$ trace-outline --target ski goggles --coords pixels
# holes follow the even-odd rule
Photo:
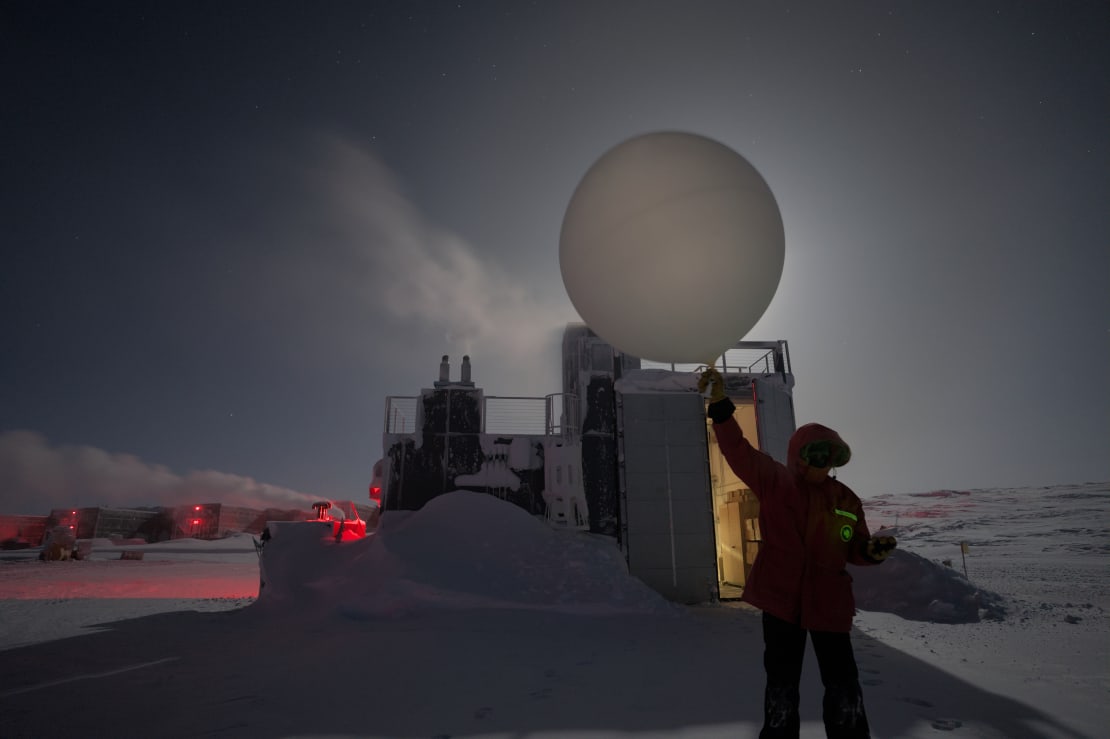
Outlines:
[[[851,457],[850,449],[845,445],[825,440],[808,443],[801,448],[800,457],[808,466],[817,468],[836,467],[842,467],[847,464]]]

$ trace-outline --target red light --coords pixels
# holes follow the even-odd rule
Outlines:
[[[379,486],[370,486],[369,492],[371,500],[380,501],[380,497],[381,489]]]
[[[76,511],[74,510],[75,511],[71,511],[71,515],[76,515]]]
[[[74,529],[74,525],[70,524],[72,525],[69,525],[70,530],[71,529]]]
[[[199,519],[193,519],[193,525],[199,525],[200,522]]]
[[[196,505],[194,508],[195,511],[199,511],[201,510],[201,506],[200,505]]]

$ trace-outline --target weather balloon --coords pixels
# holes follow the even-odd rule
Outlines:
[[[570,199],[560,233],[560,268],[567,293],[582,319],[595,333],[621,351],[638,358],[670,363],[710,363],[747,334],[766,310],[779,284],[785,255],[783,223],[777,204],[767,183],[751,163],[730,148],[704,136],[680,132],[657,132],[634,137],[607,151],[588,169]]]

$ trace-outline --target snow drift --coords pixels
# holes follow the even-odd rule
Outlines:
[[[914,553],[896,549],[881,566],[849,566],[857,608],[867,611],[892,613],[906,619],[939,623],[974,623],[984,619],[999,620],[1005,617],[1006,610],[1003,598],[995,593],[976,587],[952,568],[934,562]]]
[[[262,556],[263,583],[258,602],[264,606],[296,600],[339,609],[350,617],[401,616],[429,609],[482,608],[520,608],[582,613],[680,613],[676,607],[628,573],[627,565],[616,543],[610,538],[580,532],[557,530],[520,508],[488,494],[458,491],[436,497],[418,511],[385,513],[375,534],[357,542],[339,545],[322,539],[312,526],[285,526],[267,543]]]

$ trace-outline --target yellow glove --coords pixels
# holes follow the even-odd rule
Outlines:
[[[709,402],[712,403],[725,399],[726,395],[723,379],[719,372],[714,367],[710,366],[705,369],[699,377],[697,385],[699,393],[705,395],[708,389],[709,393],[708,398]]]
[[[873,537],[868,541],[866,551],[867,557],[873,561],[878,562],[885,561],[893,550],[898,546],[895,538],[891,536],[881,536],[879,537]]]

